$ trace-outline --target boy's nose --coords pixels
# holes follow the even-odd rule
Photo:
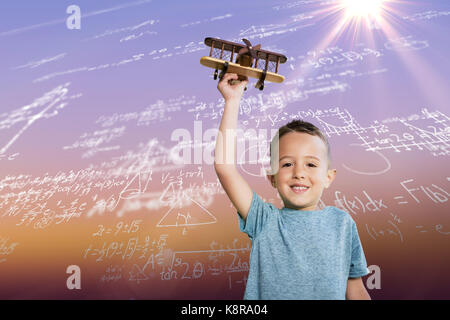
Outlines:
[[[305,170],[302,168],[298,166],[299,167],[296,167],[293,173],[294,174],[294,178],[300,179],[304,179],[305,177]]]

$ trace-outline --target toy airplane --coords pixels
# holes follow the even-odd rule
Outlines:
[[[215,69],[214,78],[216,80],[218,76],[218,69],[222,70],[218,79],[222,79],[223,75],[228,72],[237,74],[242,78],[245,76],[259,79],[255,87],[264,90],[264,81],[280,83],[284,81],[284,77],[278,74],[278,68],[280,63],[284,63],[288,60],[284,55],[260,49],[261,45],[252,46],[249,40],[243,39],[244,45],[219,39],[207,37],[204,42],[207,46],[211,47],[210,54],[201,58],[200,63],[205,66]],[[233,58],[236,53],[236,59],[233,63]]]

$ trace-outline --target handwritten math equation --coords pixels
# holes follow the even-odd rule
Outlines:
[[[213,240],[210,244],[209,249],[188,251],[184,250],[175,251],[169,248],[168,243],[169,234],[162,234],[157,238],[152,239],[150,235],[146,235],[141,242],[142,236],[138,235],[139,231],[140,220],[132,220],[131,222],[119,221],[116,225],[107,227],[99,225],[97,231],[91,235],[94,240],[106,237],[116,238],[122,234],[135,234],[126,241],[104,241],[102,245],[96,246],[91,244],[84,250],[83,259],[95,259],[95,263],[106,263],[107,265],[104,273],[100,276],[99,281],[103,283],[123,281],[130,281],[139,284],[149,280],[156,281],[163,281],[213,279],[220,277],[227,281],[228,287],[231,291],[233,285],[245,285],[249,269],[248,256],[250,252],[250,243],[239,243],[238,239],[234,239],[232,243],[226,245]]]
[[[9,238],[10,237],[6,237],[0,236],[0,263],[4,262],[7,260],[7,256],[11,255],[19,244],[19,242],[11,242]]]
[[[365,224],[365,229],[371,238],[375,240],[380,237],[388,235],[397,236],[403,243],[405,239],[398,225],[402,224],[404,219],[391,212],[394,208],[386,201],[378,197],[371,196],[366,190],[362,190],[361,194],[357,195],[348,196],[339,191],[335,191],[334,205],[339,208],[353,215],[364,214],[378,214],[388,212],[391,217],[387,222],[389,226],[383,229]],[[427,201],[436,204],[445,204],[450,198],[450,194],[443,187],[433,183],[426,185],[416,182],[415,179],[408,179],[399,182],[404,194],[394,194],[390,202],[394,202],[398,206],[403,206],[409,203],[416,205]],[[425,227],[422,225],[416,225],[416,231],[423,234],[427,232],[431,229],[444,236],[449,235],[450,231],[446,231],[443,224],[440,223],[430,227]],[[450,177],[445,180],[450,182]]]
[[[110,226],[98,225],[98,228],[92,236],[96,243],[91,243],[84,251],[83,258],[96,257],[96,262],[104,261],[106,259],[110,260],[116,258],[123,260],[129,260],[134,258],[141,259],[146,258],[150,253],[152,256],[155,249],[159,254],[164,249],[168,235],[167,234],[161,235],[159,239],[152,239],[149,234],[142,237],[138,235],[141,226],[142,220],[133,220],[129,223],[122,221],[117,222],[114,226]],[[119,238],[124,235],[133,235],[126,240],[113,239]],[[112,239],[106,240],[100,245],[96,245],[100,240],[110,236]]]

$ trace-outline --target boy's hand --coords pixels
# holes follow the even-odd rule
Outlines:
[[[244,76],[244,80],[238,79],[238,75],[234,73],[226,73],[223,77],[221,81],[219,82],[217,87],[220,92],[226,101],[235,100],[240,100],[246,87],[248,83],[248,78]]]

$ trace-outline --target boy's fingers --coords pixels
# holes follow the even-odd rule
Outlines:
[[[226,73],[225,76],[226,76],[230,79],[237,79],[238,77],[239,76],[235,73]]]
[[[245,87],[247,86],[249,81],[248,82],[248,77],[241,77],[240,80],[239,86],[241,87]]]
[[[218,84],[218,88],[225,88],[226,86],[230,86],[242,89],[246,88],[248,84],[248,77],[236,74],[237,73],[226,73],[219,82]]]
[[[244,87],[245,88],[248,84],[248,80],[241,80],[239,84],[240,87]]]
[[[239,78],[237,77],[239,76],[235,73],[225,73],[225,75],[223,77],[224,80],[231,80]]]
[[[220,82],[228,83],[230,80],[237,79],[238,77],[238,75],[234,73],[226,73],[223,77],[221,81]]]

